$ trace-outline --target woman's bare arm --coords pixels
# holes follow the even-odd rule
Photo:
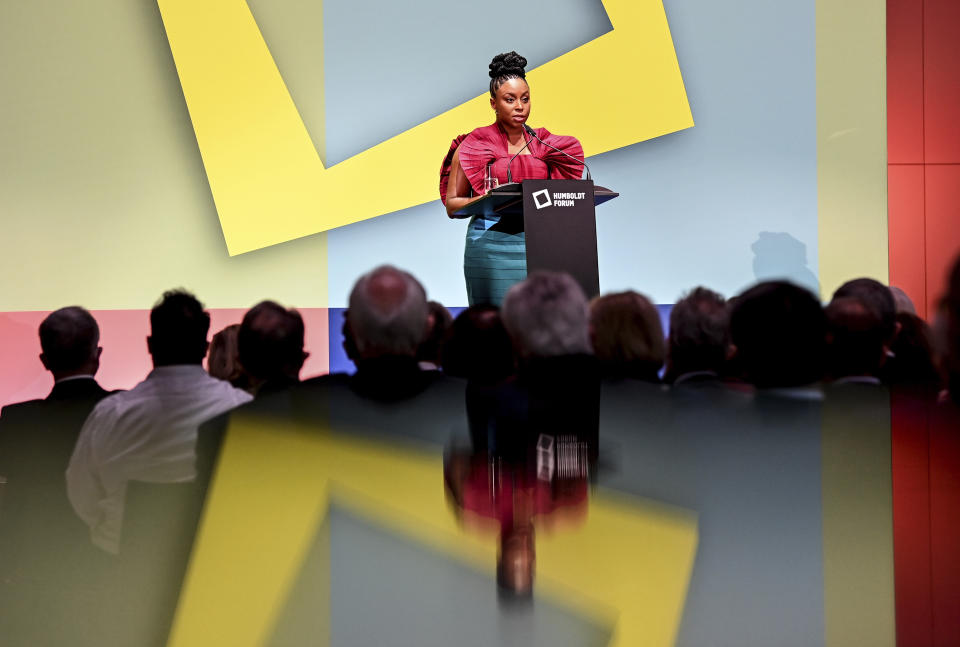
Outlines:
[[[452,159],[450,172],[447,189],[446,202],[447,213],[450,218],[457,217],[452,215],[469,204],[483,196],[470,196],[471,190],[470,184],[464,173],[459,160],[459,147]]]

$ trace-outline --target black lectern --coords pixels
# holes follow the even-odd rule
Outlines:
[[[455,213],[455,217],[467,217],[479,214],[500,216],[501,220],[516,219],[515,231],[525,231],[527,264],[528,273],[538,270],[564,271],[572,275],[582,287],[587,297],[591,298],[599,294],[599,283],[595,207],[620,195],[603,187],[595,187],[591,180],[545,180],[528,180],[499,187]]]

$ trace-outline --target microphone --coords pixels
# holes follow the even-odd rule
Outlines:
[[[545,142],[537,136],[534,130],[528,125],[524,123],[523,127],[525,131],[542,144],[583,165],[586,171],[586,180],[592,180],[591,174],[588,166],[585,161],[577,158],[561,150],[560,149]],[[508,174],[509,176],[509,169]]]
[[[512,179],[511,168],[512,163],[529,145],[533,140],[531,139],[527,140],[525,137],[525,145],[508,161],[507,170],[507,184],[512,183]]]

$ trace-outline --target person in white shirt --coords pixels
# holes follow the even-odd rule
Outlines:
[[[198,425],[252,399],[249,394],[207,374],[201,365],[208,346],[209,315],[194,296],[184,291],[169,291],[151,311],[151,334],[147,339],[148,350],[152,356],[154,368],[145,380],[130,390],[107,397],[96,406],[84,424],[66,473],[68,497],[76,513],[89,526],[93,543],[108,552],[119,553],[127,482],[133,480],[158,483],[190,482],[195,476],[195,448]]]

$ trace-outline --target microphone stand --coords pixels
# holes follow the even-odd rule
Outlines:
[[[512,163],[529,145],[533,140],[524,138],[525,142],[524,146],[508,161],[507,170],[507,182],[508,184],[512,183],[512,179],[511,168]]]
[[[586,172],[586,180],[592,180],[591,174],[588,166],[585,161],[577,158],[561,150],[560,149],[545,142],[537,136],[534,130],[529,125],[524,124],[523,129],[542,144],[583,165]],[[508,169],[508,182],[509,180],[509,167]]]

